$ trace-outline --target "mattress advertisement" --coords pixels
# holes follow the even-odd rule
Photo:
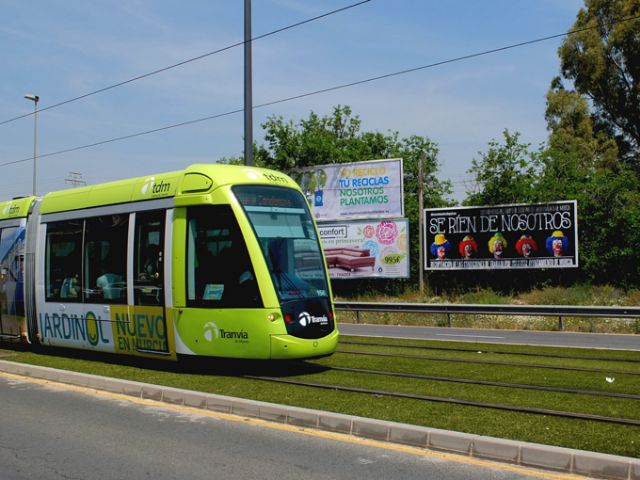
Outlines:
[[[429,209],[424,210],[425,270],[464,270],[566,268],[578,268],[578,246],[577,205],[576,200],[550,203],[526,205],[522,204],[479,207],[464,207]]]
[[[376,278],[409,278],[409,225],[407,219],[398,219],[382,220],[370,220],[335,223],[323,223],[318,225],[321,240],[331,279]]]
[[[403,217],[403,168],[402,159],[389,159],[350,163],[322,165],[292,171],[291,175],[301,187],[310,205],[312,213],[317,221],[338,221],[350,219],[379,218],[394,218]]]

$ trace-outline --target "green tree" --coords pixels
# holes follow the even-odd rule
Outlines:
[[[538,185],[539,197],[543,202],[564,199],[574,199],[582,196],[586,186],[593,181],[598,171],[619,169],[618,150],[616,142],[604,131],[595,129],[587,100],[585,97],[574,91],[565,90],[559,78],[555,78],[547,95],[545,118],[550,132],[547,146],[541,158],[543,164],[542,175]]]
[[[638,247],[640,243],[640,185],[636,174],[628,167],[623,167],[617,171],[608,169],[597,171],[578,197],[580,253],[581,269],[588,280],[595,283],[608,283],[628,288],[637,287],[640,281],[640,265],[638,255]]]
[[[465,203],[484,205],[524,202],[545,202],[563,200],[577,200],[578,207],[579,271],[556,275],[556,279],[579,277],[594,282],[606,282],[628,287],[640,284],[640,263],[635,251],[640,240],[640,42],[640,0],[585,0],[585,7],[579,11],[576,21],[559,50],[562,78],[553,79],[548,93],[545,116],[549,131],[548,143],[536,151],[531,151],[530,145],[520,143],[518,135],[505,130],[503,142],[490,141],[488,151],[473,161],[470,171],[475,177],[476,190],[469,192]],[[514,273],[509,276],[511,283],[526,288],[537,278],[543,281],[550,276],[544,272],[535,272],[527,277]],[[563,81],[568,85],[574,90],[564,88]]]
[[[582,159],[581,166],[586,169],[610,167],[614,167],[618,162],[618,150],[616,142],[604,131],[595,129],[587,98],[574,91],[565,90],[560,79],[553,79],[547,98],[545,117],[550,134],[548,144],[551,149],[558,151],[573,151]]]
[[[450,182],[440,180],[438,176],[438,146],[428,138],[416,135],[400,138],[399,132],[361,132],[361,119],[353,114],[349,106],[336,106],[330,115],[324,116],[311,112],[308,118],[295,123],[291,120],[286,121],[281,117],[270,117],[262,126],[265,131],[265,144],[256,146],[256,163],[261,166],[272,168],[288,173],[297,168],[325,164],[344,163],[387,158],[402,158],[404,170],[405,214],[410,224],[410,254],[412,259],[418,259],[418,201],[416,193],[419,185],[418,166],[422,157],[424,167],[423,174],[425,189],[424,208],[448,205],[447,197],[452,191]],[[418,261],[410,261],[412,274],[414,281],[418,271]],[[352,281],[354,288],[362,288],[361,284]],[[399,282],[391,283],[397,286]]]
[[[360,133],[361,121],[358,116],[353,116],[350,106],[336,106],[331,115],[323,116],[311,112],[308,119],[302,119],[296,125],[292,120],[286,121],[280,116],[269,117],[262,127],[265,131],[265,145],[259,145],[256,150],[256,162],[262,165],[286,172],[290,169],[324,164],[354,162],[365,159],[390,158],[392,144],[388,141],[388,136],[375,132]]]
[[[608,283],[628,287],[637,286],[640,270],[636,248],[640,239],[640,183],[636,174],[630,167],[619,161],[617,143],[604,132],[594,127],[587,100],[576,92],[563,90],[559,80],[555,80],[547,96],[546,118],[550,132],[548,146],[542,157],[544,168],[539,184],[540,199],[546,201],[577,199],[578,208],[581,273],[584,279],[597,283]]]
[[[519,132],[512,133],[505,128],[501,142],[495,139],[489,141],[487,152],[479,152],[479,158],[472,161],[472,166],[468,172],[473,175],[475,186],[473,191],[468,192],[463,204],[483,206],[523,203],[534,203],[540,201],[539,183],[542,178],[545,155],[544,149],[533,150],[530,144],[521,142]],[[485,287],[505,292],[511,292],[515,290],[525,290],[536,284],[547,280],[549,275],[540,271],[516,270],[509,272],[485,270],[481,271],[447,272],[435,272],[430,276],[432,285],[445,289],[456,289],[465,290],[481,287]]]
[[[577,18],[571,30],[581,30],[576,33],[568,35],[559,49],[562,75],[573,83],[577,92],[585,96],[592,102],[595,128],[605,130],[616,138],[623,157],[640,170],[640,34],[640,0],[585,0],[585,7],[578,12]],[[633,20],[619,21],[634,18]]]
[[[530,144],[520,143],[520,136],[518,132],[512,133],[505,129],[503,133],[504,143],[500,143],[494,139],[489,142],[489,150],[485,153],[479,151],[480,159],[472,159],[472,167],[467,171],[474,177],[475,189],[471,192],[467,192],[467,197],[464,202],[467,205],[490,205],[531,202],[537,199],[537,185],[542,167],[540,151],[531,151]]]

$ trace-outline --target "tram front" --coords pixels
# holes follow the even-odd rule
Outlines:
[[[253,228],[270,274],[271,281],[279,302],[287,335],[271,335],[271,358],[294,358],[329,355],[335,351],[338,335],[333,310],[327,272],[314,222],[305,199],[299,191],[290,188],[258,185],[244,185],[231,188]]]

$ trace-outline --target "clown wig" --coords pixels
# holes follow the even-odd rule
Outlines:
[[[445,252],[448,253],[451,249],[451,243],[447,240],[443,234],[437,234],[433,242],[430,247],[430,251],[434,257],[438,257],[438,248],[443,247]]]
[[[549,253],[553,256],[554,255],[553,246],[553,242],[557,240],[561,240],[563,252],[566,253],[569,247],[569,239],[564,235],[562,231],[556,230],[546,239],[546,248]]]
[[[466,235],[463,239],[459,244],[459,252],[462,257],[465,257],[465,247],[469,244],[472,248],[474,253],[478,253],[478,247],[477,243],[474,238],[470,235]]]
[[[488,246],[490,253],[494,254],[494,243],[497,241],[501,241],[504,248],[505,248],[509,245],[508,244],[504,236],[500,232],[496,232],[490,239],[488,243]]]
[[[531,252],[536,252],[538,249],[537,243],[531,235],[522,235],[515,245],[516,252],[523,256],[523,251],[522,249],[524,245],[529,245]]]

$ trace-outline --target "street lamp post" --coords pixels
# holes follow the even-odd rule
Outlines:
[[[36,188],[37,166],[37,135],[38,107],[37,107],[40,97],[32,94],[28,94],[23,97],[26,99],[34,102],[34,135],[33,158],[33,195],[36,196]]]

